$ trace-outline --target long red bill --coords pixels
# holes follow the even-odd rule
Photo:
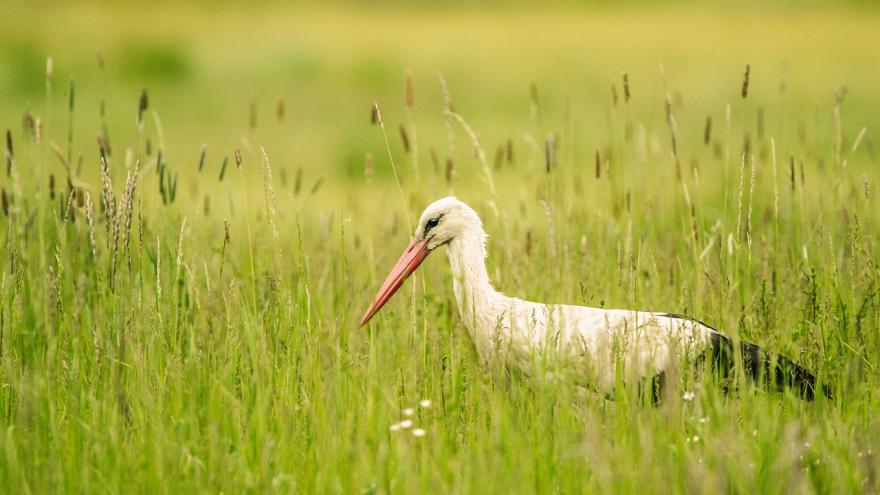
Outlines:
[[[403,283],[418,267],[427,257],[432,252],[428,249],[427,240],[422,240],[416,239],[410,243],[384,281],[360,322],[360,326],[365,325],[387,302],[396,293]]]

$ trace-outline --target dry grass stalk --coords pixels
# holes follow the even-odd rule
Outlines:
[[[506,157],[508,164],[512,164],[514,161],[514,152],[513,143],[511,139],[507,139]]]
[[[218,287],[222,287],[222,280],[223,270],[225,262],[225,255],[227,247],[230,243],[231,239],[228,219],[224,219],[224,237],[222,246],[221,251],[221,260],[219,272],[218,283]]]
[[[500,170],[503,164],[504,160],[505,152],[504,145],[499,145],[496,150],[494,161],[494,166],[496,170]]]
[[[746,98],[748,95],[749,86],[750,72],[750,66],[748,63],[745,67],[741,92],[742,98]]]
[[[299,195],[302,187],[303,177],[303,171],[302,167],[298,167],[296,173],[294,181],[294,196]]]
[[[750,187],[748,205],[747,218],[745,228],[745,238],[749,247],[751,247],[752,241],[751,231],[752,227],[752,217],[753,201],[756,178],[756,160],[753,154],[751,160],[751,164]],[[751,248],[749,251],[749,255],[751,258]]]
[[[219,181],[223,181],[228,162],[228,155],[225,155],[221,165],[221,168],[219,176]]]
[[[622,78],[623,78],[624,100],[627,104],[630,99],[631,95],[628,74],[626,71],[623,71]]]
[[[772,171],[774,194],[774,218],[778,223],[779,215],[779,200],[778,183],[777,160],[775,140],[774,138],[771,138],[771,147],[772,167]]]
[[[711,116],[707,116],[705,121],[704,128],[704,145],[708,145],[711,141],[712,121]]]
[[[745,174],[744,176],[746,158],[746,154],[743,153],[740,166],[737,209],[736,233],[735,238],[736,247],[739,248],[739,239],[741,231],[742,215],[742,204],[744,189]]]
[[[405,106],[407,110],[412,110],[414,97],[413,91],[413,87],[412,74],[410,70],[406,70],[405,74],[404,89],[404,100]]]
[[[601,177],[601,159],[599,150],[596,150],[595,155],[595,178],[598,179]]]
[[[53,331],[57,331],[59,314],[61,306],[61,302],[58,276],[56,275],[54,267],[50,264],[48,267],[47,276],[47,294],[48,314],[48,325]]]
[[[13,143],[11,131],[10,129],[7,129],[6,134],[6,144],[5,153],[7,164],[7,177],[11,176],[11,174],[14,156]]]
[[[204,165],[206,156],[207,144],[202,143],[200,150],[197,170],[200,172],[203,170]]]
[[[240,169],[242,164],[242,157],[240,149],[236,147],[235,149],[234,147],[234,157],[235,163],[238,169]]]
[[[56,195],[55,178],[54,174],[50,174],[49,177],[49,190],[50,200],[54,200]]]
[[[410,152],[410,142],[405,126],[402,124],[399,125],[399,130],[403,147],[405,152],[408,153]]]
[[[384,129],[384,124],[379,107],[377,102],[374,102],[372,107],[371,114],[371,122],[374,124],[379,124]]]
[[[275,222],[277,215],[277,204],[274,189],[271,165],[265,149],[261,147],[261,155],[264,167],[264,192],[267,214],[274,238],[278,242],[279,236]]]
[[[149,99],[148,94],[146,88],[142,88],[139,97],[138,101],[137,124],[140,126],[143,122],[143,116],[144,112],[148,109],[149,105]]]
[[[618,100],[618,95],[617,91],[616,86],[612,83],[610,87],[611,91],[612,103],[613,107],[617,108]]]
[[[445,171],[445,178],[448,185],[451,185],[455,172],[454,168],[454,160],[449,156],[446,160]]]
[[[5,187],[0,190],[0,205],[2,205],[2,209],[4,216],[9,216],[9,199]]]
[[[93,259],[97,264],[97,248],[95,234],[94,215],[91,197],[88,191],[85,194],[85,204],[86,216],[89,232],[89,241]]]
[[[318,179],[312,187],[310,191],[310,194],[314,194],[318,192],[318,191],[321,187],[323,185],[324,179],[323,177],[319,177]]]
[[[36,140],[36,122],[33,116],[29,110],[23,114],[22,121],[23,131],[26,136],[30,136],[32,140]]]
[[[552,168],[555,166],[555,147],[554,140],[551,136],[545,139],[545,168],[547,173],[550,173]]]
[[[106,159],[102,158],[100,161],[101,166],[102,188],[102,201],[104,213],[106,232],[108,236],[108,244],[110,240],[110,234],[114,227],[116,212],[116,199],[113,190],[109,170],[109,166]]]
[[[279,96],[275,108],[275,112],[276,118],[278,122],[283,122],[285,115],[285,104],[283,98]]]

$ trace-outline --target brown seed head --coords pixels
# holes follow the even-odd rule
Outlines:
[[[138,104],[138,124],[142,123],[143,117],[143,113],[148,109],[149,105],[149,100],[147,90],[143,87],[139,95]]]
[[[745,68],[743,79],[742,88],[741,92],[742,98],[746,98],[748,94],[749,84],[750,70],[750,66],[748,63]]]
[[[706,119],[704,129],[704,145],[708,145],[711,140],[711,135],[712,121],[711,116],[707,116]]]
[[[278,122],[282,122],[284,120],[285,112],[285,104],[283,99],[280,95],[276,103],[276,118]]]
[[[405,105],[407,109],[411,110],[413,106],[413,89],[412,74],[410,70],[405,71]]]
[[[410,143],[406,129],[404,125],[400,123],[399,130],[403,146],[406,153],[410,153]]]

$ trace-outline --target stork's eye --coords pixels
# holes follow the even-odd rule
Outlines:
[[[425,234],[426,234],[432,229],[436,227],[439,223],[442,217],[442,215],[438,216],[430,219],[426,224],[425,229]]]

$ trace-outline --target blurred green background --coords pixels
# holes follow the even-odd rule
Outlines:
[[[745,2],[735,7],[720,3],[665,2],[662,7],[645,2],[529,2],[468,4],[463,2],[421,2],[415,7],[396,2],[307,4],[274,2],[32,2],[7,1],[0,5],[0,117],[3,127],[17,129],[26,109],[43,118],[49,140],[62,144],[66,141],[68,78],[76,78],[75,147],[89,165],[97,163],[100,99],[105,99],[111,144],[133,142],[138,94],[145,87],[164,128],[166,159],[184,170],[194,165],[202,142],[208,144],[208,165],[215,168],[243,137],[255,146],[263,143],[282,168],[303,168],[307,182],[323,177],[361,177],[365,153],[374,152],[379,176],[390,176],[380,135],[368,125],[370,105],[378,101],[389,125],[393,152],[402,152],[396,126],[404,121],[403,98],[404,71],[412,70],[416,105],[409,119],[419,124],[420,161],[428,164],[430,146],[446,154],[439,72],[445,76],[456,111],[470,121],[490,155],[497,144],[511,138],[521,154],[540,161],[544,134],[571,129],[574,156],[581,152],[586,161],[606,141],[612,84],[620,85],[621,71],[630,73],[632,114],[657,117],[643,122],[649,134],[665,141],[663,64],[684,140],[701,140],[704,119],[711,114],[718,125],[724,118],[724,102],[738,103],[744,65],[751,64],[751,114],[736,118],[754,120],[756,108],[775,105],[767,120],[768,133],[797,132],[798,126],[781,124],[787,113],[803,120],[816,108],[825,123],[835,89],[847,88],[842,122],[849,140],[865,125],[869,142],[880,119],[879,15],[870,2]],[[46,106],[45,66],[48,56],[54,57],[53,110]],[[531,110],[530,86],[538,90],[540,112]],[[279,123],[275,114],[279,99],[284,101],[285,118]]]

